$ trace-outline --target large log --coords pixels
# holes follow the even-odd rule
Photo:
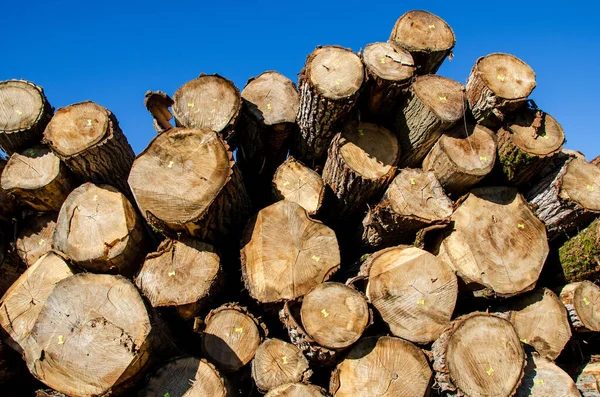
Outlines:
[[[364,80],[364,68],[360,58],[349,50],[343,48],[331,46],[326,46],[318,48],[309,55],[299,77],[300,104],[297,119],[300,131],[292,147],[292,153],[295,157],[311,167],[320,165],[324,162],[328,146],[336,131],[335,128],[344,122],[349,113],[356,104],[359,92]]]
[[[276,171],[272,181],[273,189],[273,196],[275,200],[288,200],[297,203],[305,209],[310,216],[316,215],[320,212],[325,194],[325,184],[319,174],[306,166],[301,162],[290,156],[286,161],[279,166]]]
[[[582,332],[588,331],[595,332],[600,332],[600,310],[597,309],[600,304],[600,287],[589,281],[581,281],[583,282],[572,283],[563,287],[560,293],[560,298],[568,312],[570,320],[574,330]]]
[[[24,356],[30,371],[35,377],[48,386],[69,396],[86,397],[96,396],[125,389],[142,373],[149,361],[155,341],[155,331],[141,296],[133,284],[121,276],[91,274],[87,273],[65,278],[56,285],[39,314],[31,334]]]
[[[121,129],[115,116],[107,109],[93,102],[87,101],[61,108],[56,113],[48,125],[44,133],[44,140],[59,157],[80,180],[98,183],[109,184],[117,188],[124,194],[129,195],[129,188],[126,182],[135,156],[133,151]]]
[[[423,161],[423,169],[433,171],[440,183],[447,193],[455,195],[463,194],[480,181],[493,170],[496,159],[497,145],[493,132],[483,126],[470,124],[468,125],[459,125],[443,134],[428,154]]]
[[[423,159],[434,145],[444,131],[452,127],[463,118],[466,108],[463,87],[460,83],[450,79],[434,75],[417,76],[412,84],[407,97],[398,110],[393,126],[399,140],[402,154],[398,164],[400,168],[413,167],[418,167]]]
[[[317,386],[309,384],[301,383],[289,383],[278,387],[273,389],[266,394],[265,397],[326,397],[327,395],[324,390]]]
[[[0,133],[0,148],[9,155],[39,143],[42,139],[43,133],[54,112],[54,108],[49,103],[42,88],[30,82],[22,80],[10,80],[0,82]]]
[[[52,239],[56,224],[57,217],[57,213],[44,213],[27,220],[20,232],[15,242],[16,252],[23,262],[28,266],[32,265],[42,256],[51,250]]]
[[[577,387],[583,397],[600,397],[600,356],[594,354],[577,375],[576,382]]]
[[[212,243],[219,243],[231,236],[240,222],[246,218],[250,210],[250,202],[243,184],[241,175],[233,160],[229,147],[214,131],[208,130],[177,128],[164,133],[156,137],[134,162],[129,177],[129,184],[141,213],[152,226],[170,236],[183,232]]]
[[[457,277],[447,265],[430,253],[415,247],[401,246],[384,249],[373,254],[361,266],[360,274],[368,279],[366,294],[370,302],[380,314],[383,320],[389,327],[392,334],[415,343],[427,344],[433,342],[449,324],[455,307],[458,293]]]
[[[257,349],[251,365],[252,377],[257,387],[261,391],[266,392],[279,386],[290,383],[301,382],[308,380],[312,372],[309,368],[309,362],[304,356],[301,350],[294,345],[279,339],[267,339]]]
[[[329,279],[340,266],[340,252],[334,231],[320,222],[310,218],[301,206],[291,201],[283,200],[263,209],[249,221],[242,241],[241,256],[243,279],[250,296],[261,303],[274,303],[298,298],[317,285]]]
[[[456,42],[454,32],[446,22],[437,16],[426,11],[414,10],[406,13],[398,19],[393,29],[389,40],[400,45],[411,53],[417,68],[416,73],[423,75],[426,74],[434,74],[448,56],[452,54],[452,50]]]
[[[573,397],[581,397],[576,385],[572,378],[562,369],[550,360],[533,353],[534,354],[528,354],[524,377],[520,386],[515,395],[517,397],[546,397],[550,396]]]
[[[336,397],[373,396],[389,397],[403,396],[420,397],[429,395],[432,372],[423,352],[411,343],[395,337],[383,336],[381,337],[369,337],[361,339],[350,351],[346,357],[336,368],[332,373],[330,383],[330,393]]]
[[[63,203],[76,184],[68,169],[52,151],[47,146],[35,146],[20,153],[13,153],[2,172],[1,181],[2,189],[14,195],[21,201],[37,211],[59,211]]]
[[[582,230],[575,236],[564,242],[559,248],[558,252],[560,265],[562,269],[565,280],[570,283],[582,281],[586,279],[595,282],[600,281],[600,220],[596,218],[589,226]]]
[[[529,65],[513,55],[501,53],[494,53],[478,59],[472,69],[466,85],[466,92],[471,111],[477,122],[493,128],[500,126],[505,120],[506,115],[517,110],[524,105],[536,85],[536,75]]]
[[[542,220],[547,227],[549,241],[564,235],[568,235],[577,229],[586,227],[600,212],[600,168],[593,165],[578,157],[571,157],[557,167],[527,191],[526,196],[535,209],[536,216]]]
[[[142,221],[127,198],[113,187],[108,185],[95,185],[91,183],[85,183],[74,190],[68,197],[59,213],[53,239],[53,248],[62,252],[79,266],[90,271],[104,273],[117,273],[131,276],[140,266],[146,253],[146,245]]]
[[[460,317],[453,321],[433,344],[432,348],[436,385],[445,395],[473,397],[478,396],[488,396],[509,397],[514,395],[522,380],[526,363],[525,355],[518,336],[510,322],[497,316],[479,312],[475,312]]]
[[[335,198],[329,202],[333,208],[329,208],[330,216],[335,216],[336,221],[345,220],[365,210],[368,203],[379,198],[394,177],[400,152],[397,138],[389,130],[375,124],[350,122],[346,124],[340,133],[336,134],[329,147],[327,160],[322,174],[323,180],[330,188]]]
[[[223,282],[223,274],[219,256],[212,245],[187,238],[179,241],[167,239],[162,242],[156,252],[148,254],[141,269],[135,279],[135,284],[148,299],[152,307],[170,307],[175,309],[179,315],[186,319],[192,319],[203,306],[219,292]]]

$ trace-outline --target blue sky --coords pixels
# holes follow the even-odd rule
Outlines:
[[[457,37],[454,60],[445,62],[437,73],[464,83],[477,57],[494,52],[508,52],[526,61],[537,73],[537,87],[530,98],[561,123],[567,135],[567,147],[582,151],[589,160],[600,154],[600,141],[596,138],[600,80],[598,75],[600,31],[596,24],[598,6],[590,2],[530,2],[526,1],[474,2],[401,1],[389,2],[320,1],[290,2],[277,1],[251,2],[216,1],[209,3],[147,0],[131,2],[35,1],[28,2],[4,1],[2,5],[4,54],[0,67],[0,79],[23,78],[43,86],[50,101],[56,108],[85,100],[92,100],[112,110],[137,154],[144,149],[155,134],[150,117],[142,103],[146,90],[162,90],[172,95],[178,87],[202,73],[218,73],[234,81],[241,91],[248,79],[266,70],[277,70],[295,81],[307,55],[318,45],[337,44],[357,51],[372,42],[386,41],[397,18],[409,9],[424,9],[439,15],[449,23]]]

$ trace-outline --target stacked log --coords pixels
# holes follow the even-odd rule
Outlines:
[[[51,250],[52,246],[52,240],[56,224],[57,213],[44,213],[27,220],[26,221],[17,238],[15,243],[16,251],[22,262],[31,267],[39,258]]]
[[[559,260],[565,280],[570,283],[588,280],[595,282],[600,281],[600,222],[597,218],[588,226],[573,237],[564,242],[559,248]]]
[[[309,215],[317,215],[320,211],[322,207],[325,194],[325,185],[322,178],[318,173],[306,166],[301,162],[290,156],[287,160],[278,167],[273,178],[273,196],[276,201],[285,199],[296,203],[303,207]]]
[[[311,373],[308,361],[300,349],[294,345],[279,339],[266,339],[258,348],[252,361],[252,377],[258,389],[265,392],[285,384],[305,381],[310,377]]]
[[[593,283],[588,281],[573,283],[564,286],[560,292],[560,299],[567,309],[569,315],[569,319],[574,330],[581,332],[600,332],[600,314],[596,307],[600,302],[600,287]]]

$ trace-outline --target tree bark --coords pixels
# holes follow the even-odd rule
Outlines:
[[[527,364],[522,382],[516,394],[516,397],[543,397],[552,396],[575,397],[582,397],[578,391],[575,383],[569,375],[552,361],[540,356],[534,352],[527,355]]]
[[[600,311],[597,309],[600,304],[600,287],[589,281],[581,281],[583,282],[572,283],[563,287],[560,294],[560,298],[567,309],[572,326],[576,331],[583,332],[589,331],[596,332],[600,332]]]
[[[570,283],[588,280],[595,282],[600,281],[600,220],[596,219],[589,226],[582,230],[575,236],[564,242],[559,248],[559,259],[566,281]]]
[[[301,162],[290,156],[287,160],[278,167],[272,180],[273,190],[273,197],[276,201],[285,200],[295,202],[305,209],[310,216],[318,215],[322,207],[325,194],[325,184],[319,174],[306,166]]]
[[[34,217],[26,221],[18,236],[15,244],[16,248],[16,252],[21,259],[28,267],[33,265],[39,258],[51,250],[52,238],[56,225],[57,213],[46,213]]]
[[[309,368],[309,363],[299,348],[292,344],[279,339],[266,339],[258,348],[252,361],[252,377],[257,387],[261,391],[266,392],[279,386],[286,384],[307,381],[312,372]]]
[[[600,390],[599,386],[600,382],[600,356],[591,356],[589,361],[579,373],[576,379],[577,388],[583,397],[600,397]]]
[[[10,80],[0,82],[0,126],[0,148],[9,155],[37,144],[42,140],[43,133],[55,110],[48,101],[44,93],[43,88],[24,80]]]

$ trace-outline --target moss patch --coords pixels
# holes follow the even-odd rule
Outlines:
[[[600,239],[599,220],[597,219],[575,237],[570,239],[559,248],[559,258],[565,277],[568,282],[576,282],[584,280],[588,280],[595,281],[600,279]]]

